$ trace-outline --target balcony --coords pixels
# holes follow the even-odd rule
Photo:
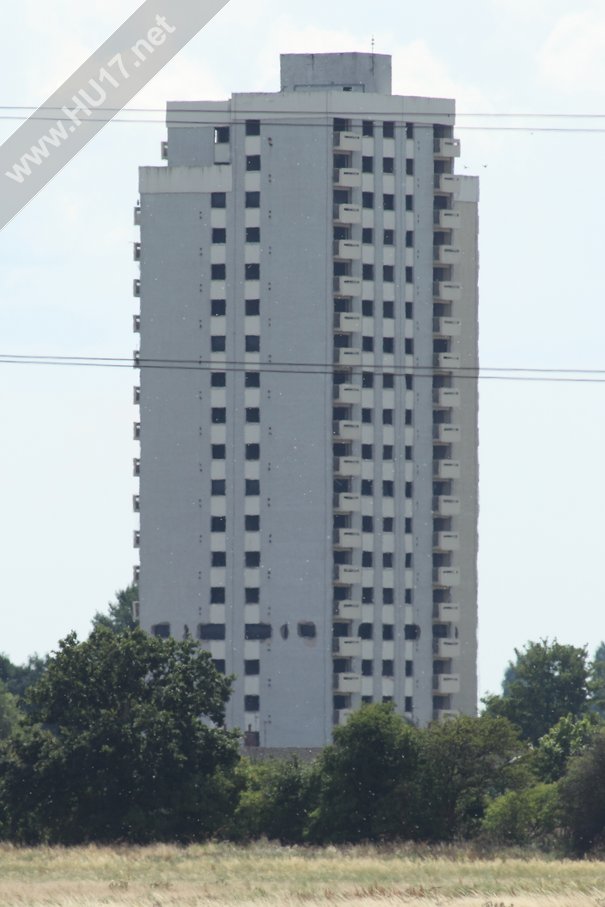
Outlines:
[[[333,495],[333,509],[335,512],[348,513],[358,512],[361,505],[361,499],[360,495],[349,493],[341,493]]]
[[[133,495],[132,499],[133,507],[133,512],[138,513],[140,512],[140,496],[138,495]]]
[[[441,674],[433,676],[433,692],[445,695],[459,693],[460,691],[460,676],[457,674]]]
[[[333,690],[337,693],[358,693],[361,689],[361,676],[356,673],[342,673],[333,675]]]
[[[460,368],[461,359],[459,355],[451,353],[439,353],[434,355],[433,360],[433,364],[434,368],[445,371]]]
[[[344,131],[338,131],[334,133],[333,145],[335,151],[343,151],[351,152],[360,151],[361,147],[361,135],[356,133]]]
[[[133,296],[137,298],[140,297],[141,293],[141,283],[140,279],[134,279],[133,282]]]
[[[458,283],[442,281],[438,281],[433,283],[433,295],[435,299],[450,301],[460,301],[462,294],[462,286]]]
[[[346,564],[336,564],[333,568],[333,583],[336,585],[345,585],[347,586],[361,583],[361,568]]]
[[[361,423],[352,421],[337,421],[333,423],[333,440],[357,440],[361,438]]]
[[[341,620],[357,620],[361,619],[362,613],[362,605],[360,601],[350,600],[343,600],[334,603],[333,610],[333,616]]]
[[[333,710],[333,726],[340,726],[346,723],[348,719],[351,715],[353,710],[349,709],[342,709],[338,710]]]
[[[348,276],[333,277],[333,292],[335,296],[343,296],[347,297],[360,296],[362,289],[362,279]]]
[[[356,188],[361,186],[361,171],[353,168],[339,168],[333,170],[333,182],[335,187],[348,188]]]
[[[361,350],[354,348],[338,348],[334,350],[334,364],[341,367],[348,368],[359,366],[361,363]]]
[[[141,222],[141,209],[140,205],[137,205],[134,209],[134,225],[136,226],[140,226]]]
[[[460,262],[461,257],[461,253],[460,249],[447,245],[440,245],[438,246],[434,246],[434,252],[433,257],[435,265],[454,265]]]
[[[452,658],[456,658],[460,656],[460,643],[458,639],[440,638],[435,638],[433,641],[433,654],[435,657],[447,659]]]
[[[452,174],[436,174],[434,177],[434,190],[439,193],[458,195],[460,188],[460,177]]]
[[[361,403],[361,389],[359,386],[347,384],[334,385],[333,396],[334,402],[347,405],[353,405]]]
[[[433,404],[438,407],[445,408],[456,408],[460,406],[460,393],[459,389],[449,388],[440,388],[433,391]]]
[[[433,318],[433,334],[439,337],[458,337],[461,333],[461,321],[457,319],[441,317],[443,318]]]
[[[333,206],[333,218],[335,222],[342,224],[359,224],[361,221],[361,206],[348,203]]]
[[[433,153],[436,158],[440,158],[447,159],[459,157],[461,152],[459,139],[451,138],[434,139],[434,149]]]
[[[433,609],[433,622],[438,623],[458,623],[460,619],[460,605],[456,603],[445,602],[443,603],[434,604]]]
[[[445,459],[441,460],[435,460],[433,463],[433,477],[444,480],[460,478],[460,462],[454,460]]]
[[[135,458],[133,461],[133,476],[138,477],[140,476],[140,466],[141,462],[139,458]]]
[[[140,546],[140,531],[136,530],[133,533],[133,547],[135,548],[139,548]]]
[[[450,230],[457,229],[460,225],[460,213],[457,211],[449,209],[439,209],[434,211],[433,223],[436,230]]]
[[[139,422],[134,422],[133,425],[133,440],[138,441],[140,441],[141,430],[141,426]]]
[[[357,657],[361,656],[361,639],[358,637],[334,637],[332,643],[332,653],[334,656],[345,657]]]
[[[456,516],[460,514],[461,510],[460,498],[449,496],[434,496],[432,503],[433,513],[439,516]]]
[[[433,441],[440,443],[456,443],[460,441],[461,433],[460,426],[456,425],[442,423],[442,424],[433,425]]]
[[[333,323],[335,333],[360,333],[362,325],[360,315],[346,312],[348,313],[339,313],[335,314]]]
[[[361,546],[361,533],[357,530],[347,529],[335,529],[333,533],[333,548],[347,549],[360,548]]]
[[[139,262],[141,259],[141,243],[136,241],[133,245],[133,258],[135,262]]]
[[[141,323],[141,316],[139,315],[134,315],[133,318],[133,332],[136,333],[140,333]]]
[[[461,713],[457,710],[449,709],[438,709],[433,711],[433,717],[435,721],[442,721],[451,720],[459,717]]]
[[[333,241],[333,254],[334,258],[348,260],[358,260],[361,256],[361,243],[350,239]]]
[[[447,588],[457,586],[460,584],[460,569],[456,567],[440,567],[433,569],[433,585]]]
[[[433,539],[432,543],[434,551],[455,551],[459,550],[459,534],[456,532],[451,532],[444,531],[433,533]]]

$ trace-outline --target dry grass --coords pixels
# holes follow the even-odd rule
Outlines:
[[[0,847],[0,906],[5,907],[101,907],[197,907],[204,904],[213,907],[310,907],[345,904],[355,907],[388,907],[393,904],[415,907],[605,907],[605,864],[595,861],[567,861],[507,856],[483,860],[464,851],[444,849],[430,851],[417,848],[335,848],[317,849],[283,848],[267,844],[244,847],[212,844],[185,848],[161,845],[145,848],[26,848]]]

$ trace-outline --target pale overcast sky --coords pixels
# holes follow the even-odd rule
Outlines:
[[[370,51],[373,35],[377,52],[393,54],[395,93],[456,98],[462,151],[458,168],[481,177],[481,358],[484,368],[605,369],[605,310],[602,272],[605,120],[587,116],[605,110],[605,5],[599,0],[424,0],[415,4],[398,0],[232,1],[131,105],[158,109],[144,118],[154,123],[110,124],[0,235],[0,353],[127,357],[135,349],[132,243],[137,237],[132,221],[139,164],[159,164],[165,101],[227,98],[233,91],[278,90],[279,52]],[[14,661],[49,651],[70,629],[86,636],[91,617],[132,579],[134,516],[131,511],[133,441],[132,370],[0,365],[0,595],[1,601],[0,646]],[[601,525],[605,384],[482,380],[481,384],[480,655],[480,692],[496,691],[514,647],[544,636],[594,649],[605,636],[602,618],[604,546]],[[18,127],[9,106],[37,107],[139,6],[127,1],[24,0],[3,10],[0,44],[2,75],[0,142]],[[586,118],[500,117],[505,114],[586,114]],[[496,126],[531,126],[533,130],[499,131]]]

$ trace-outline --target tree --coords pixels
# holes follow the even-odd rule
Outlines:
[[[505,719],[484,715],[478,718],[466,716],[432,724],[421,734],[420,773],[422,795],[419,832],[422,839],[439,841],[471,837],[478,832],[488,802],[508,790],[526,786],[531,780],[527,746],[519,740],[517,730]]]
[[[591,666],[590,690],[591,694],[591,710],[601,717],[605,717],[605,642],[601,642],[596,651]]]
[[[560,803],[557,785],[541,783],[520,791],[509,791],[488,804],[481,827],[482,837],[491,844],[510,846],[515,845],[520,846],[537,845],[541,847],[551,846],[556,837],[560,822]]]
[[[0,683],[0,740],[4,740],[11,736],[17,729],[20,725],[22,720],[22,714],[19,709],[17,697],[10,693],[7,689],[5,684]]]
[[[238,759],[237,734],[223,730],[224,708],[230,692],[230,681],[217,673],[209,656],[193,641],[158,640],[137,629],[120,634],[98,626],[83,643],[73,633],[60,643],[40,681],[27,692],[30,710],[24,731],[10,739],[0,754],[0,802],[4,806],[4,825],[12,840],[29,843],[44,840],[52,842],[182,840],[200,839],[218,830],[232,805],[233,784],[231,772]]]
[[[310,793],[311,769],[295,756],[287,760],[277,759],[255,762],[243,760],[240,766],[240,776],[242,780],[242,790],[235,814],[231,836],[238,840],[251,840],[263,837],[279,841],[283,844],[298,844],[304,842],[311,799]]]
[[[562,809],[562,824],[567,833],[571,847],[577,853],[582,854],[597,846],[604,846],[605,839],[605,731],[601,730],[594,738],[591,744],[579,755],[570,760],[566,775],[559,783],[560,797]]]
[[[101,627],[105,627],[117,633],[127,630],[133,629],[138,626],[138,622],[133,615],[133,604],[138,601],[138,587],[133,584],[122,590],[116,592],[116,601],[108,603],[108,615],[97,611],[92,620],[93,628]]]
[[[505,717],[518,727],[523,737],[535,744],[543,737],[558,720],[568,714],[578,718],[588,710],[588,687],[590,670],[587,661],[587,649],[560,644],[555,640],[551,643],[545,639],[538,642],[529,642],[522,651],[515,649],[516,661],[509,666],[507,687],[501,696],[492,695],[483,700],[486,714],[497,717]]]
[[[415,794],[418,751],[418,732],[395,713],[392,704],[364,705],[350,717],[346,724],[335,729],[333,744],[325,748],[314,765],[317,805],[310,815],[310,839],[319,842],[351,842],[412,836],[415,828],[416,799]]]
[[[570,715],[564,716],[539,741],[534,754],[533,763],[539,778],[546,783],[558,781],[565,773],[570,758],[581,753],[591,741],[598,729],[596,718],[592,714],[588,714],[576,719]]]
[[[7,655],[0,653],[0,680],[5,686],[7,691],[17,697],[22,697],[30,686],[38,681],[44,672],[48,661],[48,656],[42,657],[36,654],[30,656],[25,664],[17,665],[11,662]]]

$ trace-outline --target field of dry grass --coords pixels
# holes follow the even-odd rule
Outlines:
[[[433,851],[405,847],[382,849],[372,847],[311,849],[282,848],[265,843],[243,848],[219,843],[185,848],[161,845],[145,848],[27,848],[0,847],[0,906],[5,907],[101,907],[197,907],[204,904],[214,907],[294,907],[345,904],[355,907],[389,907],[396,904],[417,907],[605,907],[605,863],[594,861],[577,862],[507,856],[483,860],[462,851],[442,849]]]

